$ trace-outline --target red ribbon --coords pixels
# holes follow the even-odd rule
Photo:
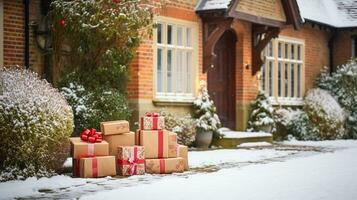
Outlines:
[[[103,138],[101,132],[97,132],[96,129],[84,129],[80,134],[81,141],[82,140],[90,143],[98,143],[102,142]]]
[[[137,151],[137,146],[132,147],[134,148],[133,154],[130,155],[130,158],[126,159],[127,160],[122,159],[118,159],[118,164],[121,165],[129,165],[128,171],[127,171],[130,175],[134,175],[137,174],[137,165],[140,164],[144,164],[145,162],[145,160],[143,159],[138,159],[137,157],[138,149]]]
[[[160,113],[154,112],[147,112],[146,115],[148,117],[159,117],[160,115]]]
[[[163,145],[164,141],[164,135],[163,130],[158,130],[158,158],[163,158],[163,151],[164,143]]]
[[[160,159],[159,163],[160,161],[160,174],[164,174],[165,172],[165,160],[164,159]]]
[[[97,161],[97,157],[93,157],[92,162],[92,177],[96,178],[97,176],[98,178],[98,172]]]

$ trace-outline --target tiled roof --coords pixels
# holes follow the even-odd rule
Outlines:
[[[228,9],[229,6],[232,0],[200,0],[197,5],[196,7],[196,11],[204,11],[215,10],[224,9]]]
[[[357,0],[297,0],[299,7],[301,16],[304,20],[308,20],[328,25],[334,27],[338,28],[357,27]]]

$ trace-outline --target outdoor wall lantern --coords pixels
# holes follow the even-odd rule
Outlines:
[[[42,50],[47,51],[51,48],[52,44],[52,40],[50,32],[50,22],[47,17],[43,17],[40,22],[36,25],[35,32],[36,36],[36,40],[38,47]]]

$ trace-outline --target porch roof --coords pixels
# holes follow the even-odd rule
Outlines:
[[[300,13],[300,16],[303,22],[309,21],[322,24],[333,27],[338,28],[348,28],[357,27],[357,0],[296,0],[297,2]],[[217,10],[228,10],[234,1],[235,0],[200,0],[196,7],[196,12],[201,12]]]

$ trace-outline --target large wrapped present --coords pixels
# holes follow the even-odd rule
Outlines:
[[[109,144],[109,155],[116,156],[117,156],[118,148],[120,146],[131,146],[135,145],[135,133],[133,132],[127,132],[129,133],[124,133],[117,135],[104,135],[104,140],[108,142]]]
[[[138,130],[136,134],[137,145],[143,146],[145,149],[145,158],[167,158],[168,156],[168,139],[169,131],[163,130]]]
[[[118,146],[117,165],[117,169],[118,174],[122,176],[141,175],[145,174],[145,152],[144,147],[140,146],[120,146],[119,148]]]
[[[80,169],[79,168],[79,164],[80,158],[90,157],[97,156],[108,156],[109,154],[109,144],[105,141],[103,141],[99,143],[90,143],[82,140],[78,137],[72,137],[74,138],[70,138],[71,148],[71,155],[73,159],[73,166],[72,164],[73,170],[73,175],[75,176],[79,176]]]
[[[101,122],[101,131],[103,134],[104,135],[113,135],[117,134],[128,133],[129,131],[129,122],[124,120],[118,120],[120,121],[115,121]]]
[[[169,139],[168,143],[169,147],[168,146],[169,150],[168,157],[170,158],[179,157],[177,156],[178,154],[178,149],[177,138],[177,134],[173,132],[169,132]]]
[[[81,158],[79,163],[80,173],[80,177],[85,178],[92,178],[110,176],[115,176],[116,174],[115,156],[95,156],[93,157]]]
[[[180,157],[178,157],[176,158],[154,159],[147,159],[145,160],[146,172],[152,174],[162,174],[177,173],[184,172],[184,159]]]
[[[160,116],[160,114],[158,113],[146,113],[146,115],[145,116],[140,118],[140,129],[143,130],[161,130],[165,129],[165,121],[164,117]]]
[[[184,145],[178,145],[177,152],[177,154],[178,152],[177,157],[182,157],[184,159],[185,169],[186,171],[189,170],[188,161],[188,147]]]

